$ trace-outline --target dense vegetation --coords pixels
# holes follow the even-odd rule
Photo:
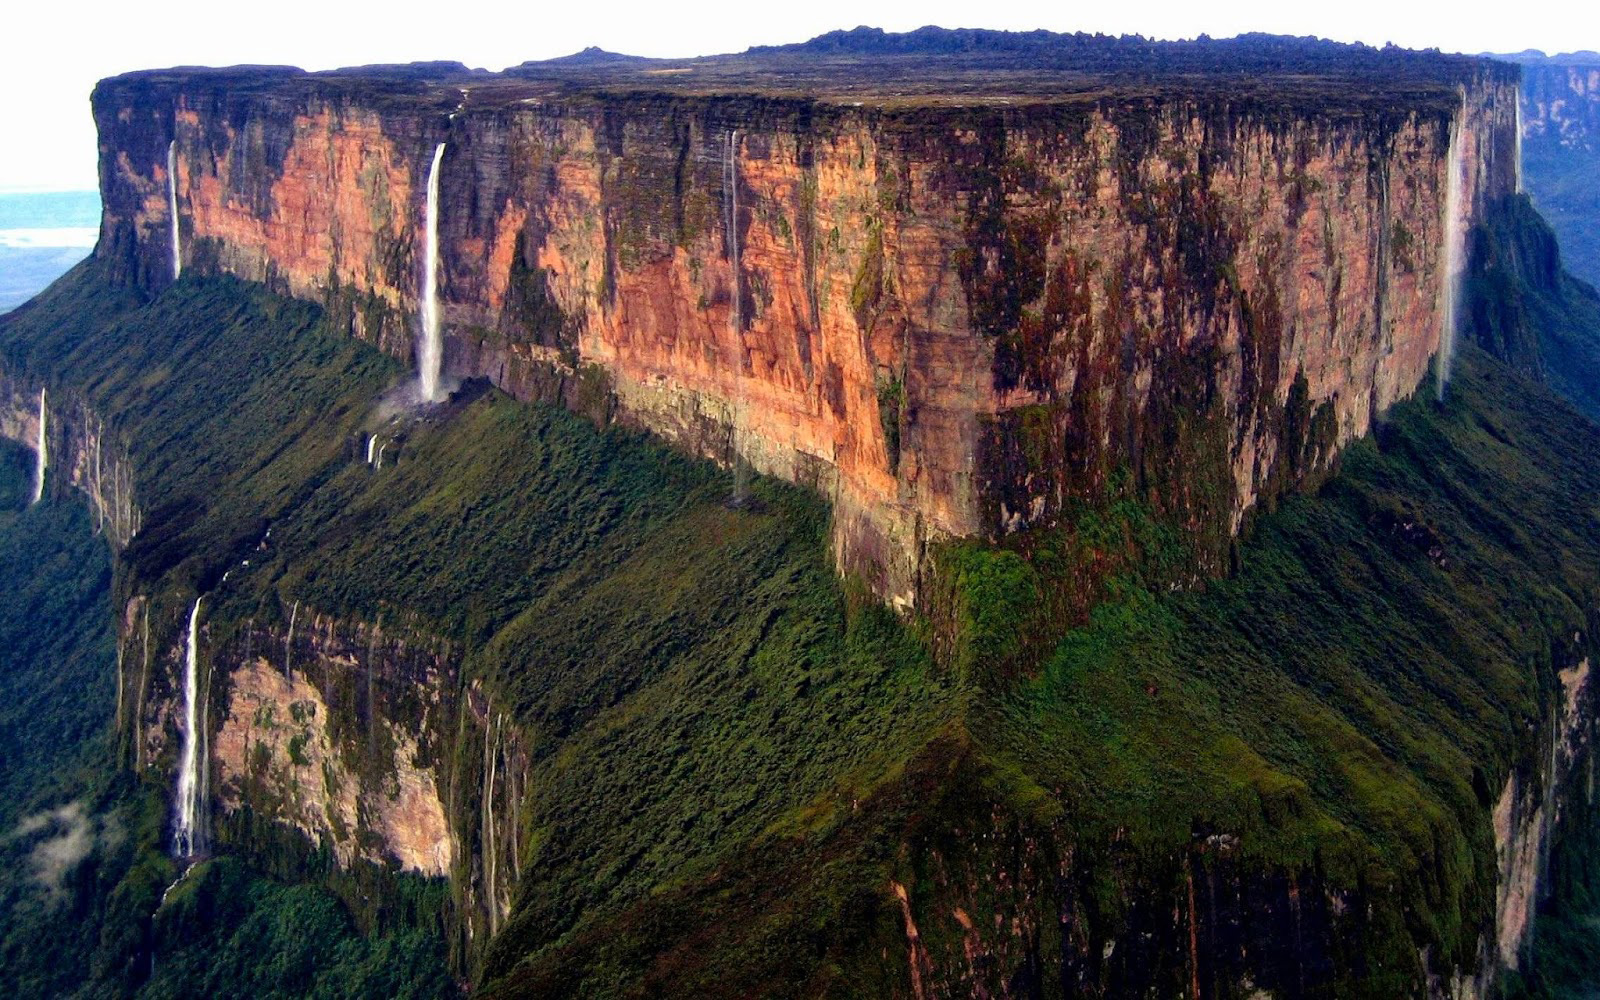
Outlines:
[[[42,805],[72,793],[83,770],[99,765],[108,752],[107,738],[114,684],[112,620],[107,613],[111,580],[111,555],[103,540],[95,537],[91,518],[82,503],[45,502],[30,507],[34,477],[34,452],[8,441],[0,441],[0,592],[6,596],[0,603],[0,761],[0,828],[8,828]]]
[[[923,59],[956,56],[1028,61],[1033,66],[1061,71],[1137,74],[1142,77],[1191,73],[1254,74],[1277,72],[1331,76],[1351,74],[1434,76],[1442,79],[1469,66],[1470,57],[1441,55],[1437,50],[1423,52],[1389,45],[1381,49],[1361,44],[1346,44],[1318,38],[1252,33],[1220,40],[1203,35],[1193,40],[1171,41],[1132,35],[1113,36],[1081,32],[1061,33],[1044,30],[1023,32],[982,29],[951,29],[931,25],[906,32],[890,32],[866,26],[829,32],[797,44],[752,47],[747,56],[787,54],[877,56],[915,56]]]
[[[1158,894],[1201,830],[1238,836],[1245,866],[1348,888],[1373,906],[1368,924],[1352,929],[1353,954],[1292,958],[1368,962],[1365,977],[1337,981],[1336,995],[1394,996],[1416,977],[1415,941],[1469,965],[1493,898],[1493,856],[1486,809],[1510,768],[1532,766],[1520,733],[1537,724],[1552,691],[1562,635],[1582,624],[1600,589],[1600,537],[1586,511],[1600,486],[1600,470],[1560,459],[1600,445],[1600,433],[1565,404],[1478,354],[1463,358],[1448,408],[1406,404],[1375,441],[1356,446],[1320,497],[1290,500],[1241,548],[1239,574],[1200,593],[1155,596],[1133,585],[1096,611],[1089,627],[1070,633],[1040,675],[988,690],[858,809],[820,802],[803,829],[775,829],[726,868],[608,921],[516,980],[520,987],[582,993],[641,976],[729,997],[782,982],[895,982],[865,943],[897,944],[890,901],[844,892],[844,885],[915,884],[904,846],[933,838],[943,868],[1021,874],[1016,842],[1030,842],[1036,871],[1070,870],[1075,886],[1033,884],[1043,901],[986,900],[1050,929],[1056,906],[1122,898],[1131,884]],[[1173,988],[1184,976],[1181,948],[1148,957],[1147,980],[1124,968],[1121,987]],[[1138,918],[1126,899],[1079,919],[1112,930]],[[941,903],[972,907],[964,892],[924,871],[924,890]],[[833,954],[846,934],[865,942],[848,960]],[[741,967],[755,953],[784,969]],[[1047,932],[1038,953],[1064,947]],[[1123,852],[1147,859],[1129,873]],[[714,937],[682,928],[720,927]],[[940,927],[920,925],[926,942]]]
[[[1555,671],[1582,655],[1600,588],[1599,467],[1574,459],[1600,450],[1600,429],[1524,372],[1468,347],[1442,407],[1427,393],[1397,408],[1320,491],[1264,513],[1233,554],[1229,579],[1171,592],[1147,565],[1182,556],[1126,478],[1104,505],[1086,505],[1060,559],[1109,566],[1101,602],[1081,629],[1037,634],[1037,580],[1065,571],[1034,547],[955,546],[942,553],[951,617],[902,623],[831,572],[824,546],[825,509],[799,491],[759,481],[754,506],[729,507],[729,476],[636,437],[472,386],[427,420],[391,419],[376,401],[403,372],[332,328],[321,311],[230,279],[186,279],[150,301],[108,286],[91,262],[0,327],[0,365],[79,392],[107,419],[138,470],[147,527],[118,562],[117,595],[153,594],[170,642],[195,591],[209,594],[209,635],[222,644],[246,622],[280,622],[295,601],[354,621],[401,617],[456,650],[466,685],[481,684],[513,719],[528,758],[519,886],[511,918],[487,953],[458,953],[492,991],[582,995],[888,994],[907,977],[906,896],[931,962],[954,985],[1003,977],[1050,992],[1071,981],[1111,993],[1233,988],[1248,973],[1262,989],[1392,997],[1420,980],[1419,946],[1442,968],[1472,966],[1494,902],[1494,855],[1487,809],[1512,770],[1532,771],[1535,731],[1555,703]],[[48,888],[11,865],[4,983],[26,993],[142,987],[151,994],[449,993],[444,886],[365,867],[345,875],[314,845],[271,847],[224,824],[219,852],[160,902],[177,869],[165,856],[165,785],[86,766],[73,751],[39,763],[30,810],[78,802],[5,846],[20,859],[45,838],[86,828],[93,845]],[[77,686],[42,697],[40,711],[104,733],[110,636],[66,627],[108,599],[107,559],[65,497],[21,513],[29,456],[12,447],[4,453],[5,544],[64,552],[42,616],[84,647]],[[480,738],[449,747],[458,840],[477,843]],[[1218,939],[1201,969],[1187,967],[1183,886],[1212,886],[1197,906]],[[1562,949],[1588,926],[1569,920],[1539,938],[1536,992],[1566,981]],[[1589,843],[1566,837],[1562,904],[1587,899]],[[1533,306],[1517,321],[1548,360],[1554,329]],[[387,443],[382,471],[363,460],[368,433]],[[1501,242],[1537,239],[1512,213]],[[20,679],[41,668],[33,658],[6,667]],[[1289,918],[1306,921],[1303,941],[1284,936]],[[40,557],[0,558],[7,574]],[[957,913],[1005,925],[964,927]]]
[[[405,881],[389,895],[415,899],[387,922],[371,919],[358,902],[372,887],[301,848],[291,887],[231,858],[203,864],[164,900],[163,893],[181,872],[167,856],[168,791],[164,776],[120,773],[111,725],[116,695],[111,551],[81,502],[61,483],[39,505],[24,507],[32,492],[33,453],[9,442],[0,442],[0,621],[0,792],[0,854],[0,926],[0,992],[15,996],[118,995],[140,988],[146,996],[454,995],[457,987],[446,972],[446,945],[438,918],[448,893]],[[143,479],[139,489],[185,514],[207,509],[197,498],[236,470],[215,456],[190,452],[193,441],[156,456],[157,447],[139,455],[166,474],[171,493]],[[75,338],[114,326],[139,300],[97,285],[79,271],[49,300],[65,312],[33,314]],[[225,510],[197,519],[225,535],[238,524]],[[7,346],[30,350],[52,343],[30,332]],[[200,332],[163,314],[173,337]],[[162,413],[159,391],[132,404]],[[137,564],[123,563],[120,572],[137,580]],[[235,442],[225,436],[215,444],[225,453]],[[179,572],[204,572],[202,559]],[[278,398],[291,407],[304,401],[293,395]],[[149,392],[158,382],[144,377],[140,391]],[[144,338],[146,349],[172,348]],[[249,372],[235,370],[243,390]]]
[[[395,371],[393,363],[319,327],[318,312],[231,280],[185,282],[147,305],[104,286],[88,265],[14,323],[3,348],[20,367],[77,372],[98,411],[125,415],[117,430],[137,465],[153,472],[140,486],[148,527],[125,553],[121,594],[155,593],[172,630],[194,589],[208,592],[208,627],[216,637],[244,619],[281,623],[293,601],[360,620],[400,615],[466,649],[470,676],[488,682],[531,734],[536,795],[525,808],[528,838],[542,848],[524,888],[540,914],[518,919],[548,935],[602,902],[632,898],[695,870],[825,793],[842,795],[895,765],[959,700],[958,689],[930,674],[921,646],[876,602],[844,593],[826,561],[824,512],[815,500],[772,483],[756,484],[756,504],[730,509],[728,476],[618,430],[602,434],[572,415],[470,390],[434,420],[387,422],[371,406]],[[376,472],[364,462],[364,431],[384,441],[385,466]],[[670,790],[643,800],[616,791],[629,786]],[[471,843],[475,802],[459,807]],[[460,748],[462,773],[474,771],[471,745]]]

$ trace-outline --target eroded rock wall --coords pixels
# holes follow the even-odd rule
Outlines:
[[[457,706],[454,658],[446,645],[401,626],[339,621],[299,605],[284,609],[283,619],[269,624],[252,619],[214,631],[203,600],[197,639],[203,738],[201,755],[208,822],[221,825],[247,805],[255,817],[301,831],[311,844],[326,845],[341,865],[363,860],[438,877],[450,874],[458,854],[450,808],[451,755]],[[132,745],[132,765],[170,774],[180,744],[186,602],[137,595],[125,606],[119,633],[120,691],[128,691],[125,706],[119,698],[118,720]]]
[[[47,491],[64,485],[83,493],[98,532],[103,532],[115,548],[123,548],[142,524],[143,514],[135,498],[133,470],[120,443],[108,432],[103,420],[72,391],[52,393],[45,389],[45,419],[48,456],[46,486]],[[32,379],[13,377],[0,370],[0,435],[37,452],[41,385]]]
[[[414,351],[427,168],[436,142],[448,143],[441,167],[441,293],[448,374],[486,376],[517,396],[554,398],[643,427],[700,454],[820,488],[834,501],[838,561],[899,604],[914,603],[929,541],[1051,527],[1075,498],[1094,495],[1115,468],[1129,468],[1160,510],[1200,539],[1201,562],[1214,561],[1260,496],[1294,485],[1423,380],[1439,344],[1447,154],[1453,120],[1463,133],[1464,213],[1513,188],[1515,71],[1487,66],[1457,90],[1426,88],[1380,114],[1305,101],[1278,107],[1150,98],[898,108],[758,97],[560,95],[509,100],[489,86],[372,94],[348,82],[284,74],[235,89],[204,74],[111,80],[97,90],[105,213],[100,250],[131,280],[159,286],[170,239],[165,146],[176,141],[178,222],[188,269],[228,271],[337,308],[355,333],[402,357]]]
[[[1492,812],[1497,860],[1496,952],[1501,966],[1514,971],[1521,966],[1531,938],[1539,900],[1549,889],[1541,884],[1546,874],[1553,831],[1565,811],[1581,809],[1589,798],[1572,785],[1577,765],[1588,757],[1594,720],[1589,660],[1585,658],[1560,672],[1561,704],[1553,710],[1546,739],[1548,756],[1527,774],[1511,773]]]
[[[1525,187],[1539,211],[1558,235],[1564,265],[1572,274],[1592,284],[1600,285],[1600,195],[1600,57],[1584,56],[1541,58],[1524,62],[1522,90]]]

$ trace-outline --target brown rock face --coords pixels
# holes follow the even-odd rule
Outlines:
[[[377,732],[370,742],[383,745],[384,778],[369,782],[345,759],[350,755],[328,730],[329,709],[318,688],[303,676],[286,676],[265,659],[257,659],[230,673],[228,713],[214,739],[214,761],[223,786],[222,803],[228,811],[239,809],[247,796],[253,808],[275,808],[274,818],[302,830],[313,842],[328,841],[343,864],[360,854],[378,862],[392,857],[403,869],[429,875],[448,875],[452,858],[450,833],[435,767],[416,765],[417,743],[402,729],[381,718],[372,723]]]
[[[433,876],[448,876],[464,856],[449,813],[450,776],[446,748],[457,734],[456,666],[447,644],[404,627],[338,620],[295,604],[277,626],[250,620],[223,638],[214,635],[202,614],[198,638],[203,814],[206,824],[225,823],[247,805],[255,816],[299,830],[311,844],[325,845],[342,865],[361,859]],[[129,762],[137,769],[156,767],[169,774],[180,746],[185,648],[182,613],[186,601],[138,595],[124,606],[119,633],[119,734],[129,737]]]
[[[695,453],[819,488],[835,502],[834,547],[840,565],[901,607],[917,602],[930,542],[1048,528],[1125,468],[1155,508],[1195,538],[1202,569],[1214,569],[1250,507],[1319,468],[1424,380],[1440,342],[1446,166],[1452,121],[1462,135],[1463,215],[1513,188],[1515,70],[1482,64],[1456,86],[1416,86],[1379,110],[1297,97],[1281,104],[1141,95],[921,104],[525,89],[492,77],[395,93],[348,80],[280,74],[241,88],[225,74],[114,79],[96,91],[106,212],[100,250],[134,280],[159,287],[170,242],[165,144],[176,139],[178,222],[188,270],[228,271],[337,308],[355,333],[402,357],[415,350],[427,171],[435,142],[447,143],[441,167],[440,292],[449,376],[485,376],[516,396],[554,399],[648,429]]]

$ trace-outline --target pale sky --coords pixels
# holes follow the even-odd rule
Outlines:
[[[87,99],[96,79],[134,69],[180,65],[291,64],[314,70],[365,63],[444,59],[490,69],[569,53],[591,45],[637,55],[680,57],[742,50],[751,45],[800,41],[830,30],[865,24],[898,31],[933,23],[948,27],[1135,33],[1164,39],[1261,31],[1461,52],[1600,49],[1600,1],[1566,0],[1529,7],[1505,2],[1410,3],[1405,0],[1237,0],[1095,0],[1091,2],[788,0],[629,3],[622,0],[501,0],[379,0],[358,5],[332,0],[10,0],[0,43],[0,101],[6,139],[0,147],[0,190],[63,190],[95,187],[95,140]]]

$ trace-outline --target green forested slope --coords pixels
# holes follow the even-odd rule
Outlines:
[[[92,518],[83,504],[69,502],[66,489],[58,487],[47,500],[31,507],[35,453],[9,441],[0,441],[0,595],[0,749],[0,827],[8,828],[41,805],[72,793],[83,769],[98,767],[109,750],[108,738],[115,688],[113,622],[108,614],[112,564],[108,545],[94,534]]]
[[[636,436],[476,390],[427,421],[389,424],[373,408],[399,367],[327,327],[319,311],[235,281],[187,278],[147,304],[105,286],[91,262],[0,327],[0,365],[84,393],[134,460],[147,528],[124,554],[118,592],[157,594],[174,618],[193,589],[206,590],[213,636],[249,618],[273,621],[294,601],[362,621],[400,615],[454,644],[466,674],[512,713],[532,758],[517,905],[480,971],[491,992],[581,995],[883,994],[908,988],[905,890],[932,967],[1051,994],[1073,982],[1109,995],[1254,981],[1285,994],[1393,996],[1420,981],[1419,946],[1440,965],[1470,965],[1492,916],[1494,859],[1487,809],[1512,768],[1528,769],[1555,694],[1554,670],[1585,652],[1600,574],[1600,430],[1526,373],[1468,348],[1442,408],[1426,389],[1346,454],[1333,480],[1258,517],[1228,580],[1171,593],[1145,564],[1182,562],[1181,541],[1157,524],[1126,476],[1053,557],[1122,565],[1086,626],[1039,626],[1037,589],[1062,571],[1015,552],[962,544],[940,555],[951,599],[930,618],[900,623],[828,566],[822,505],[797,490],[759,482],[755,509],[729,509],[727,476]],[[160,855],[163,788],[107,783],[91,814],[122,817],[131,847],[91,854],[77,899],[86,936],[61,954],[93,955],[99,985],[139,983],[154,940],[156,994],[219,984],[211,958],[229,955],[228,983],[259,984],[271,973],[305,990],[384,992],[392,948],[443,947],[437,888],[399,879],[406,917],[375,930],[334,904],[365,891],[308,861],[312,889],[260,881],[229,859],[188,879],[146,932],[126,914],[152,912],[173,869]],[[1210,884],[1211,957],[1192,971],[1178,917],[1185,885]],[[287,947],[300,972],[248,958],[251,939]],[[458,834],[471,843],[478,809],[468,790],[457,803]],[[391,442],[381,472],[362,461],[366,433]],[[1305,921],[1302,937],[1284,937],[1291,898]],[[427,960],[407,974],[445,989]],[[454,766],[474,774],[474,748],[459,746]]]

